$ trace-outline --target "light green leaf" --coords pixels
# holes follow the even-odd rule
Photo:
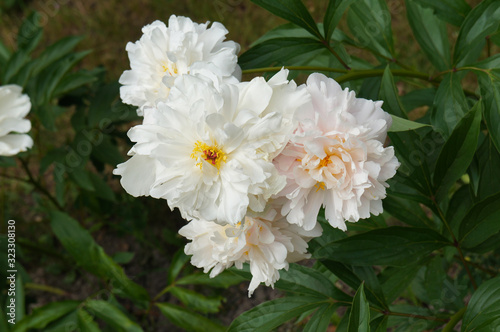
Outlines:
[[[245,312],[236,318],[229,327],[228,332],[263,332],[270,331],[306,311],[329,303],[323,298],[302,296],[298,297],[293,297],[279,298],[271,301],[265,302]]]
[[[161,313],[165,316],[174,324],[182,328],[187,331],[198,332],[204,332],[208,331],[213,332],[221,332],[225,331],[225,327],[219,324],[212,321],[205,317],[198,314],[193,313],[181,307],[168,303],[156,303],[156,306],[160,309]]]
[[[272,13],[300,26],[310,32],[314,36],[318,38],[322,38],[321,33],[320,33],[314,20],[303,3],[299,0],[253,0],[251,1],[271,12]]]
[[[33,73],[35,75],[48,66],[70,53],[76,46],[79,43],[84,39],[80,36],[70,36],[61,39],[49,46],[34,60],[35,68]]]
[[[494,330],[491,328],[500,326],[500,277],[496,277],[481,284],[477,290],[473,294],[470,300],[462,321],[461,332],[473,331],[478,332]]]
[[[202,313],[217,313],[221,305],[222,298],[220,297],[210,298],[191,290],[180,287],[173,287],[168,291],[176,297],[187,307],[194,310],[198,311]]]
[[[305,326],[302,332],[320,332],[327,331],[332,315],[333,315],[338,307],[338,305],[330,303],[331,304],[324,304],[320,306],[318,310],[314,313]]]
[[[392,119],[392,124],[388,131],[391,132],[395,132],[413,130],[424,127],[429,127],[429,125],[416,122],[412,121],[393,115],[391,115]]]
[[[433,178],[433,186],[436,198],[439,202],[446,197],[451,186],[465,173],[473,158],[477,145],[480,130],[481,112],[481,102],[477,102],[475,106],[463,117],[457,125],[444,145],[441,151],[437,161]]]
[[[101,300],[90,300],[85,302],[85,308],[95,315],[97,317],[101,319],[105,322],[111,327],[118,331],[137,332],[143,332],[142,328],[136,323],[129,319],[129,317],[123,313],[120,309],[108,302]]]
[[[351,309],[349,316],[348,332],[369,332],[370,330],[369,321],[370,323],[370,310],[368,301],[366,299],[364,292],[364,283],[362,283],[355,294]]]
[[[486,43],[485,37],[497,31],[500,23],[500,1],[496,0],[485,0],[478,4],[467,16],[461,26],[455,47],[453,58],[454,67],[459,67],[474,62],[480,54]]]
[[[80,328],[81,332],[99,332],[102,330],[100,330],[98,325],[94,320],[94,318],[83,309],[79,309],[77,313],[78,317],[78,327]]]
[[[425,7],[433,9],[436,15],[441,19],[456,26],[460,27],[465,18],[468,14],[470,12],[471,8],[465,0],[441,0],[437,1],[433,0],[416,0],[419,4]]]
[[[420,46],[434,66],[441,72],[450,68],[450,62],[451,58],[450,53],[450,48],[448,40],[446,24],[436,18],[432,9],[421,7],[416,0],[406,0],[407,16],[414,35]]]
[[[405,266],[427,255],[433,251],[451,244],[446,239],[436,232],[428,229],[401,227],[394,226],[383,229],[378,229],[359,234],[337,241],[331,242],[315,252],[314,256],[319,259],[326,259],[333,257],[338,261],[347,264],[362,266],[382,265],[397,266]]]
[[[56,320],[70,312],[76,310],[76,309],[80,303],[77,301],[63,301],[59,302],[53,302],[48,304],[44,306],[33,310],[33,311],[30,315],[26,316],[20,321],[18,322],[12,330],[14,332],[22,332],[27,331],[31,329],[41,329],[45,328],[48,324]]]

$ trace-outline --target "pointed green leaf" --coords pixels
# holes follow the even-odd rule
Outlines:
[[[49,46],[34,60],[35,66],[34,74],[36,74],[64,56],[65,56],[73,50],[79,42],[83,40],[83,37],[79,36],[70,36],[61,39]]]
[[[467,113],[457,125],[444,145],[438,158],[435,169],[433,180],[435,195],[438,201],[440,201],[447,196],[450,188],[466,171],[472,161],[477,145],[480,130],[481,112],[481,102],[477,102],[475,106]]]
[[[122,312],[122,311],[112,304],[108,302],[101,300],[90,300],[85,302],[85,308],[108,324],[109,327],[113,327],[116,331],[139,332],[143,332],[142,328],[136,323],[129,319],[129,317]]]
[[[261,332],[270,331],[306,311],[323,305],[328,304],[323,298],[300,296],[302,297],[293,297],[279,298],[271,301],[265,302],[245,312],[236,318],[229,327],[228,332]]]
[[[379,98],[384,101],[383,108],[385,111],[402,119],[407,119],[407,115],[402,105],[398,94],[398,90],[395,84],[394,78],[390,70],[390,66],[386,66],[382,79],[379,94]],[[398,131],[397,129],[392,131]]]
[[[455,46],[453,57],[453,63],[456,68],[473,62],[477,59],[485,45],[487,36],[497,31],[500,23],[500,1],[496,0],[485,0],[478,4],[466,17],[461,27]]]
[[[271,12],[272,13],[300,26],[310,32],[314,36],[318,38],[322,37],[320,33],[314,20],[303,3],[299,0],[253,0],[251,1]]]
[[[414,35],[417,41],[431,62],[440,72],[449,69],[451,57],[450,52],[450,46],[448,40],[446,24],[436,18],[432,9],[422,7],[418,3],[418,1],[410,0],[406,0],[407,16]]]
[[[392,119],[392,124],[388,131],[391,132],[395,132],[413,130],[424,127],[429,126],[429,125],[416,122],[412,121],[393,115],[391,115]]]
[[[187,307],[194,310],[198,311],[202,313],[217,313],[221,305],[222,297],[212,297],[214,298],[207,297],[192,290],[180,287],[173,287],[168,291],[176,297]]]
[[[490,135],[498,151],[500,152],[500,69],[492,69],[488,74],[480,73],[478,75],[481,96],[483,101],[484,111],[484,118]]]
[[[156,305],[160,310],[162,314],[166,317],[174,324],[182,328],[187,331],[200,332],[204,332],[208,331],[215,332],[221,332],[225,331],[225,327],[217,323],[213,322],[207,318],[198,314],[193,313],[190,311],[181,307],[168,303],[156,303]]]
[[[438,0],[440,1],[432,0],[416,0],[419,4],[425,7],[433,9],[434,13],[441,19],[456,26],[460,27],[465,18],[468,14],[470,12],[471,8],[465,0]]]
[[[445,75],[437,91],[431,115],[431,122],[434,127],[446,137],[450,137],[449,136],[457,124],[467,112],[469,108],[467,102],[466,98],[461,85],[460,80],[458,75],[454,73],[450,73]]]
[[[341,19],[344,13],[351,4],[358,0],[330,0],[324,18],[323,23],[325,40],[329,41],[334,31]]]
[[[369,332],[370,330],[369,321],[370,323],[370,310],[368,301],[366,299],[364,292],[364,283],[362,283],[355,294],[351,309],[349,316],[349,322],[347,330],[349,332]]]
[[[338,306],[338,305],[330,303],[331,304],[324,304],[320,306],[318,310],[314,313],[307,323],[302,332],[322,332],[327,331],[332,315],[334,314]]]
[[[427,255],[433,251],[451,244],[446,239],[436,232],[428,229],[401,227],[394,226],[383,229],[378,229],[359,234],[337,241],[331,242],[315,252],[314,256],[319,259],[326,259],[333,257],[338,261],[347,264],[363,266],[381,265],[398,266],[405,266]]]
[[[33,312],[29,315],[24,317],[21,321],[17,322],[15,326],[11,331],[17,332],[21,332],[28,331],[31,329],[41,329],[45,328],[48,324],[56,320],[70,312],[76,310],[80,302],[76,301],[63,301],[59,302],[53,302],[48,304],[44,306],[33,310]]]
[[[213,278],[210,278],[209,274],[203,273],[197,273],[189,275],[177,280],[176,283],[178,285],[204,285],[212,287],[221,288],[227,288],[230,286],[239,284],[247,279],[245,278],[226,270]]]
[[[93,316],[92,316],[83,309],[79,309],[77,313],[78,317],[78,327],[80,328],[81,332],[99,332],[102,330],[100,330],[98,325],[94,320]]]
[[[500,277],[496,277],[483,283],[473,294],[470,300],[462,321],[461,332],[476,331],[494,331],[492,328],[500,326]]]
[[[32,12],[23,22],[20,28],[18,33],[17,40],[18,49],[25,51],[27,54],[34,50],[42,38],[43,30],[39,23],[41,15],[37,12]]]

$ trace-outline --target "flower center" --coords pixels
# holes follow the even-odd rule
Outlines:
[[[177,66],[174,62],[167,61],[169,62],[164,62],[162,66],[163,72],[165,73],[169,72],[170,76],[177,76],[179,73]]]
[[[216,142],[212,147],[203,142],[197,141],[191,154],[191,158],[198,160],[200,157],[209,163],[217,168],[217,170],[220,170],[221,164],[222,162],[226,162],[227,157],[225,153],[218,146]],[[202,169],[202,162],[198,162],[196,165]]]

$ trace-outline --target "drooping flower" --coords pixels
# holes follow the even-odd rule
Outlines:
[[[203,268],[205,273],[210,272],[210,277],[214,277],[226,269],[234,265],[239,269],[243,268],[243,263],[249,263],[252,277],[249,287],[249,298],[260,283],[264,283],[268,286],[273,286],[280,276],[279,270],[283,269],[288,270],[289,264],[310,257],[307,252],[308,240],[321,235],[321,228],[319,224],[312,230],[308,231],[287,222],[285,218],[275,212],[276,210],[271,209],[261,216],[246,216],[242,222],[235,225],[221,225],[211,222],[195,219],[190,222],[179,230],[179,234],[192,241],[185,246],[185,254],[192,255],[191,263],[198,268]]]
[[[294,127],[293,114],[310,100],[304,88],[298,88],[294,82],[286,81],[287,71],[283,70],[267,82],[261,76],[249,82],[234,84],[223,84],[217,90],[210,81],[190,75],[185,75],[177,79],[166,103],[159,103],[157,108],[145,109],[143,124],[132,128],[128,134],[131,140],[136,143],[129,153],[132,157],[126,162],[118,166],[114,173],[122,176],[121,183],[127,192],[134,196],[149,195],[153,197],[166,199],[171,208],[178,207],[185,219],[197,218],[222,223],[235,224],[242,220],[248,209],[259,212],[263,210],[268,199],[285,187],[285,177],[278,174],[272,160],[284,147]]]
[[[25,151],[33,146],[33,141],[29,135],[25,134],[31,130],[31,122],[24,118],[29,112],[31,108],[31,103],[28,96],[22,94],[22,87],[15,85],[6,85],[0,87],[0,156],[13,156],[20,152]]]
[[[172,15],[169,19],[168,28],[162,21],[156,21],[142,28],[143,36],[135,43],[129,42],[126,47],[129,57],[131,69],[124,72],[118,81],[123,85],[120,90],[120,96],[124,103],[140,107],[137,114],[142,115],[145,107],[154,107],[158,101],[164,101],[167,97],[175,79],[183,74],[202,74],[216,81],[238,81],[241,71],[237,63],[238,44],[232,41],[224,41],[225,36],[228,32],[221,23],[215,22],[208,28],[209,22],[202,24],[195,23],[186,17]]]
[[[345,220],[355,222],[372,214],[377,215],[382,212],[382,200],[386,195],[387,180],[394,176],[399,163],[394,155],[393,147],[384,147],[386,133],[392,122],[390,115],[382,110],[382,101],[373,101],[355,97],[355,93],[347,89],[343,90],[336,81],[316,72],[308,77],[307,88],[312,98],[312,107],[298,114],[299,125],[287,146],[274,161],[281,174],[287,175],[287,185],[278,196],[286,196],[287,200],[282,209],[282,214],[287,215],[287,221],[311,230],[316,223],[318,211],[324,205],[326,218],[332,226],[346,231]]]

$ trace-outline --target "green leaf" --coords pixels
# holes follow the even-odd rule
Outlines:
[[[391,24],[391,15],[385,0],[358,0],[352,3],[348,12],[347,20],[350,30],[357,40],[359,45],[385,57],[391,59],[395,57]]]
[[[74,73],[70,73],[64,76],[58,84],[55,89],[53,93],[53,97],[58,97],[78,88],[96,81],[99,79],[96,75],[99,72],[95,71],[91,71],[81,70]]]
[[[101,300],[90,300],[85,302],[85,308],[91,312],[97,317],[101,319],[116,330],[120,331],[135,332],[139,332],[143,331],[141,327],[136,323],[129,319],[129,317],[123,313],[120,309],[108,302]]]
[[[466,248],[472,248],[479,245],[486,240],[500,231],[500,223],[498,222],[500,219],[500,193],[498,193],[473,205],[473,206],[468,212],[462,220],[460,224],[459,237],[460,243]]]
[[[261,332],[270,331],[306,311],[329,303],[324,300],[326,298],[310,297],[303,296],[297,297],[293,297],[279,298],[271,301],[265,302],[245,312],[236,318],[229,327],[228,332]]]
[[[383,229],[378,229],[359,234],[337,241],[332,242],[315,252],[314,256],[319,259],[326,259],[333,257],[338,261],[347,264],[363,266],[381,265],[398,266],[405,266],[427,255],[433,251],[451,244],[446,239],[436,232],[428,229],[412,228],[394,226]]]
[[[460,80],[458,75],[454,73],[447,73],[444,77],[437,90],[431,115],[431,122],[433,126],[447,138],[451,133],[457,124],[463,117],[469,109],[466,98],[461,85]]]
[[[0,327],[1,331],[5,331],[7,332],[11,330],[10,327],[10,326],[14,326],[12,324],[8,323],[8,320],[11,319],[9,315],[8,317],[6,313],[1,307],[0,310]],[[9,310],[8,308],[7,310]]]
[[[480,73],[478,74],[478,78],[480,89],[480,93],[482,98],[484,110],[484,119],[490,135],[498,151],[500,152],[500,69],[493,69],[488,74]]]
[[[83,169],[79,168],[73,168],[69,175],[73,182],[79,186],[79,187],[88,191],[94,192],[95,190],[90,177],[89,172]]]
[[[88,271],[100,277],[110,279],[112,286],[123,292],[130,298],[141,302],[146,306],[149,300],[149,296],[145,289],[130,280],[125,274],[122,268],[112,260],[112,258],[106,255],[104,251],[94,240],[88,231],[83,229],[76,220],[63,213],[56,211],[52,211],[51,216],[51,226],[53,231],[62,244],[79,265]]]
[[[119,252],[115,254],[114,254],[112,258],[114,259],[112,260],[118,264],[128,264],[134,258],[135,254],[136,253],[130,252]]]
[[[248,69],[275,66],[290,65],[290,59],[300,56],[302,57],[311,52],[323,49],[324,45],[320,41],[310,38],[300,38],[288,37],[286,38],[277,38],[265,41],[251,48],[239,57],[238,62],[243,70]]]
[[[123,162],[123,158],[121,154],[115,141],[110,137],[112,136],[104,134],[97,129],[93,129],[96,131],[97,137],[95,137],[96,140],[92,142],[94,144],[91,156],[96,159],[103,163],[109,164],[114,167],[119,164]]]
[[[402,119],[408,119],[406,112],[403,107],[399,98],[398,90],[395,84],[394,79],[389,66],[386,66],[382,79],[379,93],[379,97],[384,101],[383,107],[385,111]],[[397,129],[392,131],[398,131]]]
[[[186,330],[186,331],[201,332],[211,331],[216,332],[221,332],[225,331],[225,327],[217,323],[213,322],[207,318],[198,314],[193,313],[181,307],[168,303],[156,303],[156,306],[160,309],[161,313],[165,316],[174,324]]]
[[[78,327],[78,316],[77,311],[73,311],[55,321],[50,323],[43,331],[44,332],[60,332],[75,331]]]
[[[93,98],[89,108],[89,126],[93,127],[97,127],[100,121],[105,118],[110,111],[113,101],[118,98],[120,85],[118,82],[113,82],[101,87],[100,87]]]
[[[483,331],[493,331],[493,327],[497,327],[500,326],[500,277],[496,277],[481,284],[477,290],[473,294],[470,300],[462,321],[461,332],[474,331],[478,332]]]
[[[480,130],[481,112],[481,102],[477,102],[475,106],[462,118],[443,147],[438,158],[433,178],[433,185],[437,200],[440,201],[446,197],[450,188],[466,171],[474,156],[477,145]]]
[[[332,315],[334,314],[338,306],[337,304],[324,304],[320,306],[318,310],[314,313],[307,323],[302,331],[305,332],[318,332],[327,331]]]
[[[378,281],[374,282],[368,278],[364,278],[364,274],[359,275],[355,272],[362,272],[358,266],[357,271],[353,271],[354,267],[350,267],[342,263],[331,260],[324,260],[320,262],[322,262],[324,266],[328,268],[328,270],[344,282],[353,289],[358,289],[364,280],[371,285],[365,285],[367,299],[374,305],[382,309],[388,310],[388,308],[383,291],[382,290]]]
[[[93,316],[89,315],[84,309],[80,309],[77,313],[78,317],[78,327],[80,328],[81,332],[98,332],[102,331],[99,328],[98,324],[94,321]]]
[[[15,326],[12,330],[14,332],[22,332],[27,331],[31,329],[41,329],[45,328],[48,324],[56,320],[70,312],[76,310],[80,302],[76,301],[62,301],[60,302],[53,302],[46,305],[42,307],[34,309],[30,315],[24,317],[21,321],[17,322]]]
[[[366,299],[364,292],[364,283],[362,283],[355,294],[350,313],[349,317],[348,332],[369,332],[370,330],[369,321],[370,323],[370,310],[368,301]]]
[[[43,33],[43,29],[39,23],[40,15],[38,12],[32,12],[23,22],[20,28],[18,33],[17,40],[18,49],[25,51],[27,53],[33,51],[40,41]]]
[[[1,80],[3,84],[11,83],[12,78],[22,69],[29,60],[29,57],[27,53],[21,50],[18,50],[11,56],[6,65],[3,74],[2,80]]]
[[[173,287],[168,291],[176,297],[187,307],[194,310],[204,313],[217,313],[221,305],[222,297],[210,298],[191,290],[179,287]]]
[[[421,5],[425,7],[433,9],[436,15],[441,19],[456,26],[460,27],[465,18],[468,14],[470,12],[471,8],[465,0],[441,0],[437,1],[433,0],[415,0]]]
[[[473,62],[477,59],[485,45],[487,36],[497,31],[500,23],[500,2],[496,0],[485,0],[478,4],[467,16],[461,26],[455,46],[453,57],[453,62],[455,67],[459,67]]]
[[[429,125],[416,122],[412,121],[393,115],[391,115],[392,119],[392,124],[388,131],[391,132],[395,132],[413,130],[424,127],[429,126]]]
[[[11,52],[1,40],[0,41],[0,62],[1,68],[6,68],[4,67],[11,55]],[[0,76],[1,78],[2,71],[0,68]]]
[[[179,274],[181,270],[190,259],[190,256],[187,256],[184,252],[184,248],[179,248],[181,249],[177,250],[172,259],[168,273],[168,277],[167,282],[170,285],[176,279]]]
[[[386,332],[387,330],[387,326],[388,316],[384,315],[381,316],[374,319],[370,322],[370,331],[375,332]]]
[[[17,166],[16,160],[12,157],[10,157],[0,156],[0,167],[12,167]]]
[[[418,1],[410,0],[406,0],[407,16],[414,35],[420,46],[434,66],[441,72],[450,68],[450,62],[451,58],[450,53],[450,48],[447,33],[447,28],[445,23],[437,19],[432,9],[421,7],[418,3]]]
[[[247,279],[231,272],[232,271],[225,271],[220,274],[214,277],[215,278],[210,278],[209,274],[203,273],[197,273],[189,275],[177,280],[176,283],[178,285],[204,285],[212,287],[221,288],[227,288],[233,285],[239,284]]]
[[[49,46],[33,61],[35,65],[34,74],[38,73],[45,68],[65,56],[73,50],[79,42],[83,40],[83,37],[79,36],[70,36],[61,39]]]
[[[314,20],[303,3],[299,0],[251,0],[253,2],[269,11],[274,14],[300,26],[310,32],[314,36],[321,39],[322,37],[320,33]]]
[[[358,0],[330,0],[324,18],[323,23],[325,40],[329,41],[334,31],[341,19],[344,13],[351,4]]]
[[[18,275],[15,282],[16,290],[15,296],[16,304],[16,322],[19,322],[25,315],[26,314],[25,309],[25,293],[23,281],[21,275]]]
[[[105,181],[99,175],[92,172],[89,172],[87,173],[90,179],[92,187],[95,189],[93,193],[95,196],[106,200],[111,202],[115,202],[117,200],[113,191]]]
[[[417,202],[412,201],[408,199],[398,197],[390,193],[383,201],[383,206],[386,211],[394,217],[398,219],[402,222],[415,227],[426,227],[431,229],[435,227],[434,222],[429,219],[421,207]]]
[[[382,285],[383,292],[386,298],[388,303],[391,303],[398,298],[401,294],[411,283],[414,279],[424,262],[418,261],[409,264],[403,267],[389,267],[383,270],[379,277],[380,277],[380,282]]]

